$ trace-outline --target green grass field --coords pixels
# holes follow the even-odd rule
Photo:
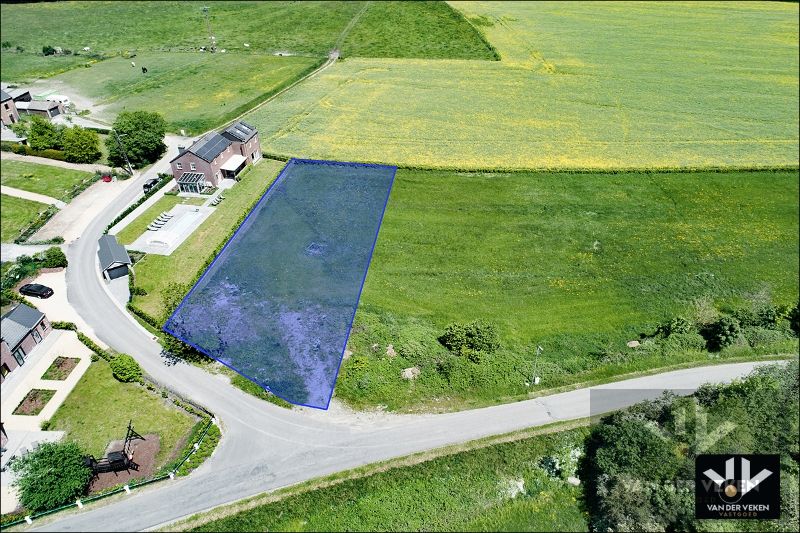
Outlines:
[[[341,52],[344,57],[373,57],[449,59],[476,59],[495,60],[496,56],[474,27],[465,21],[462,15],[444,2],[379,1],[370,3],[344,41]]]
[[[241,54],[157,53],[139,53],[135,59],[136,67],[131,67],[131,60],[119,57],[100,62],[87,69],[76,69],[57,76],[55,80],[62,82],[95,103],[92,114],[109,121],[120,112],[145,109],[162,113],[172,131],[184,129],[191,134],[199,133],[231,119],[257,103],[267,95],[287,85],[322,62],[322,59],[307,57],[277,57],[266,55]],[[142,74],[140,66],[148,67],[147,75]]]
[[[498,49],[502,61],[347,59],[246,118],[259,128],[264,152],[305,157],[459,169],[623,168],[798,165],[798,7],[796,3],[722,4],[629,3],[545,4],[537,2],[470,3],[455,4],[465,10]]]
[[[324,57],[345,37],[343,54],[371,57],[412,57],[493,59],[493,54],[470,24],[444,4],[437,2],[395,2],[390,13],[379,1],[371,4],[360,19],[353,20],[366,6],[364,2],[67,2],[32,5],[2,5],[0,34],[11,46],[2,52],[3,76],[6,81],[23,81],[50,76],[94,61],[96,53],[107,57],[124,53],[175,52],[193,50],[210,43],[201,7],[209,6],[210,20],[219,49],[225,49],[227,54],[292,54]],[[40,56],[43,45],[59,46],[82,55]],[[119,31],[120,21],[136,21]],[[25,51],[17,53],[16,46],[21,46]],[[83,47],[91,47],[91,52],[84,52]]]
[[[136,284],[147,291],[147,296],[135,296],[132,303],[157,319],[163,315],[162,291],[171,283],[190,283],[209,256],[235,226],[240,216],[246,213],[248,207],[259,198],[275,178],[284,164],[278,161],[265,159],[249,171],[238,184],[225,193],[226,199],[221,202],[212,215],[169,256],[149,255],[136,264]]]
[[[581,428],[449,455],[411,466],[400,466],[386,471],[285,497],[224,518],[213,520],[193,530],[198,531],[588,531],[587,515],[582,506],[580,489],[548,475],[538,463],[543,457],[566,455],[573,449],[580,450],[588,429]],[[523,483],[523,489],[512,497],[519,481]]]
[[[152,222],[163,212],[168,211],[176,205],[180,204],[195,205],[201,205],[205,199],[203,198],[186,198],[170,195],[165,195],[133,221],[116,234],[117,240],[122,244],[127,245],[133,243],[146,229],[148,225]]]
[[[18,198],[3,194],[0,201],[2,203],[0,230],[0,240],[3,242],[12,242],[27,227],[36,219],[39,213],[47,208],[47,205],[37,202]]]
[[[532,347],[544,347],[540,362],[550,387],[709,357],[695,353],[673,358],[641,353],[632,359],[612,360],[606,355],[671,317],[695,313],[695,301],[705,305],[740,305],[759,298],[792,305],[798,299],[798,172],[656,173],[601,174],[557,173],[487,174],[400,170],[397,175],[362,295],[349,345],[355,356],[345,361],[336,395],[357,406],[385,404],[392,408],[407,408],[445,398],[490,400],[527,392],[524,382],[530,379]],[[449,323],[485,320],[496,324],[504,349],[473,368],[456,369],[465,372],[458,388],[443,381],[433,368],[412,384],[399,378],[403,367],[432,364],[441,348],[435,340]],[[403,356],[395,358],[385,356],[389,343]]]
[[[196,421],[184,411],[175,407],[167,400],[135,383],[122,383],[113,378],[109,365],[102,359],[91,365],[66,400],[50,420],[50,430],[66,431],[66,439],[75,441],[87,452],[98,458],[103,456],[107,445],[110,441],[124,439],[128,421],[132,420],[136,431],[143,435],[154,433],[160,436],[160,449],[156,457],[157,465],[165,463],[181,444],[181,440],[188,435]]]
[[[52,197],[64,201],[69,201],[68,194],[73,188],[84,181],[92,178],[93,174],[86,172],[45,165],[9,160],[3,160],[2,171],[0,175],[0,181],[3,185]]]

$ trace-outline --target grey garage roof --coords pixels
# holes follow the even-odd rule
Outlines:
[[[6,91],[2,90],[0,90],[0,103],[4,102],[10,99],[11,99],[11,97]]]
[[[246,142],[258,132],[254,127],[243,121],[237,121],[225,130],[222,135],[231,140],[241,142]]]
[[[21,303],[4,315],[3,315],[0,326],[2,333],[2,337],[7,343],[12,350],[21,342],[24,338],[43,318],[44,314],[37,310],[23,303]]]
[[[44,100],[46,101],[32,101],[27,103],[27,109],[37,111],[48,111],[59,106],[59,103],[54,101]]]
[[[204,173],[188,172],[184,172],[178,179],[178,183],[183,184],[191,184],[198,183],[204,180]]]
[[[99,245],[98,254],[103,272],[116,264],[132,264],[129,255],[123,246],[119,244],[113,235],[103,235],[99,240]]]

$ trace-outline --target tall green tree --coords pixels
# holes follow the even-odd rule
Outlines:
[[[28,134],[28,142],[31,148],[38,150],[53,149],[57,149],[61,148],[61,130],[41,116],[33,116]]]
[[[77,126],[63,130],[61,140],[66,159],[68,161],[76,163],[91,163],[96,161],[100,158],[102,154],[99,147],[99,137],[96,132]]]
[[[47,510],[72,502],[85,494],[92,476],[91,470],[84,464],[84,454],[75,442],[58,442],[41,443],[37,448],[12,462],[11,468],[18,476],[15,482],[20,492],[20,502],[28,511],[37,512]]]
[[[166,123],[162,115],[154,112],[140,111],[120,113],[114,123],[113,128],[116,132],[132,166],[138,168],[157,161],[166,151],[166,146],[163,141],[166,131]],[[109,162],[118,166],[125,166],[125,158],[113,131],[106,140],[109,153]]]

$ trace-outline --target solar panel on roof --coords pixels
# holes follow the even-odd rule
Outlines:
[[[198,141],[197,145],[190,148],[191,152],[200,157],[206,161],[210,162],[227,148],[232,143],[228,139],[215,132],[208,135],[204,140]]]

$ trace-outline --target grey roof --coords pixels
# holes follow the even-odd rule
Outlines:
[[[187,149],[187,152],[191,152],[207,162],[210,162],[232,144],[230,140],[215,132],[210,132],[201,138],[195,143]]]
[[[121,263],[130,265],[132,262],[125,248],[117,242],[115,236],[111,235],[103,235],[99,240],[98,258],[99,257],[102,270],[106,270],[111,267],[116,263]]]
[[[4,102],[7,100],[11,99],[11,96],[4,90],[0,90],[0,102]]]
[[[245,142],[252,138],[257,132],[257,131],[254,127],[243,121],[237,121],[225,130],[222,134],[224,136],[232,141]]]
[[[8,344],[12,350],[21,342],[24,338],[43,318],[44,314],[37,310],[23,303],[21,303],[3,316],[0,326],[2,333],[2,337]]]
[[[188,172],[184,172],[178,179],[178,183],[185,184],[190,184],[197,183],[204,180],[204,173]]]
[[[44,100],[46,101],[32,101],[27,103],[27,109],[30,110],[48,111],[59,106],[59,103],[54,101]]]

